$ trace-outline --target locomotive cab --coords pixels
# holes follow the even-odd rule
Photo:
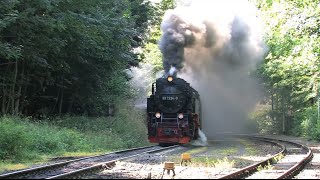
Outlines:
[[[158,78],[155,83],[152,84],[152,93],[148,99],[147,97],[147,110],[148,138],[151,143],[168,144],[184,144],[188,143],[192,140],[198,138],[198,131],[201,126],[200,120],[201,116],[201,107],[200,98],[198,92],[191,87],[185,80],[175,77],[169,76],[166,78]]]

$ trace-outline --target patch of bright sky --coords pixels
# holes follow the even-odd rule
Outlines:
[[[163,0],[149,0],[150,2],[155,3],[159,3]]]

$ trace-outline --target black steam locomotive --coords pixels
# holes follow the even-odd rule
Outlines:
[[[152,85],[152,93],[148,99],[147,97],[147,115],[148,137],[150,143],[159,143],[160,145],[179,144],[186,144],[193,140],[198,139],[199,135],[199,129],[201,129],[201,106],[200,97],[197,91],[193,88],[183,79],[171,76],[164,78],[158,78]]]

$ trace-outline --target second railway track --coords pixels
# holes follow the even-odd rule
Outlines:
[[[46,179],[81,178],[85,177],[88,179],[92,178],[109,179],[129,178],[133,179],[150,178],[148,179],[162,178],[164,174],[166,178],[182,179],[195,178],[228,179],[244,178],[249,179],[258,179],[262,178],[277,179],[286,179],[295,177],[313,157],[311,150],[306,146],[294,142],[268,138],[260,136],[238,135],[233,135],[231,139],[226,139],[214,142],[213,145],[209,145],[205,147],[181,146],[172,146],[164,148],[157,146],[152,146],[139,148],[123,151],[115,152],[99,156],[78,159],[55,164],[52,166],[46,166],[18,171],[0,175],[0,179],[8,179],[12,178],[19,179]],[[220,158],[224,156],[230,158],[245,154],[245,150],[249,152],[251,148],[258,152],[263,152],[260,156],[260,161],[256,158],[247,162],[238,164],[231,168],[217,169],[220,167],[195,165],[198,159],[211,158],[212,154],[220,154]],[[187,167],[180,164],[180,154],[186,152],[190,152],[194,158]],[[169,177],[166,177],[165,169],[162,164],[166,161],[172,161],[176,166],[174,175],[168,171]],[[244,144],[249,144],[252,143],[247,150]],[[233,147],[233,153],[239,155],[230,155]],[[240,139],[238,142],[234,139]]]
[[[252,160],[244,165],[239,163],[232,168],[228,167],[223,167],[224,162],[220,163],[222,167],[216,166],[202,166],[195,165],[198,159],[209,158],[203,161],[210,161],[210,152],[212,148],[218,150],[214,152],[231,151],[227,149],[220,151],[225,146],[223,143],[228,144],[228,146],[237,147],[239,152],[244,151],[234,140],[218,141],[214,142],[212,147],[202,147],[191,149],[185,146],[175,152],[171,151],[170,154],[155,154],[155,156],[147,157],[141,157],[129,160],[120,161],[108,169],[93,176],[87,177],[89,179],[121,179],[125,178],[134,179],[162,179],[188,179],[192,178],[201,179],[237,179],[241,178],[254,179],[263,179],[267,178],[272,179],[277,179],[292,178],[312,159],[312,154],[308,147],[295,143],[261,137],[245,136],[233,136],[242,139],[246,139],[256,143],[252,144],[260,147],[250,147],[249,149],[255,148],[262,152],[264,148],[270,148],[274,150],[269,151],[260,157],[263,160]],[[193,152],[192,156],[194,157],[190,166],[184,166],[179,164],[179,155],[185,152]],[[163,165],[165,161],[170,162],[174,162],[175,166],[175,175],[170,170],[167,174]],[[225,155],[225,157],[231,157],[230,153]],[[220,148],[215,146],[219,144]],[[175,159],[171,157],[177,157]],[[268,153],[273,152],[273,154]]]
[[[94,172],[103,169],[112,164],[117,160],[121,160],[143,154],[150,153],[167,150],[168,149],[175,148],[176,146],[165,147],[153,146],[149,146],[147,147],[143,147],[114,152],[102,155],[88,157],[71,160],[58,163],[31,168],[12,172],[3,174],[0,174],[0,179],[52,179],[73,178],[88,173]]]

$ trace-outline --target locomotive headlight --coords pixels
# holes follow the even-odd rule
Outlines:
[[[167,80],[169,81],[167,82],[172,82],[173,81],[173,77],[172,76],[168,76]]]
[[[155,115],[156,118],[160,118],[161,116],[161,115],[158,111]]]
[[[183,119],[184,116],[183,113],[179,113],[178,116],[179,119]]]

